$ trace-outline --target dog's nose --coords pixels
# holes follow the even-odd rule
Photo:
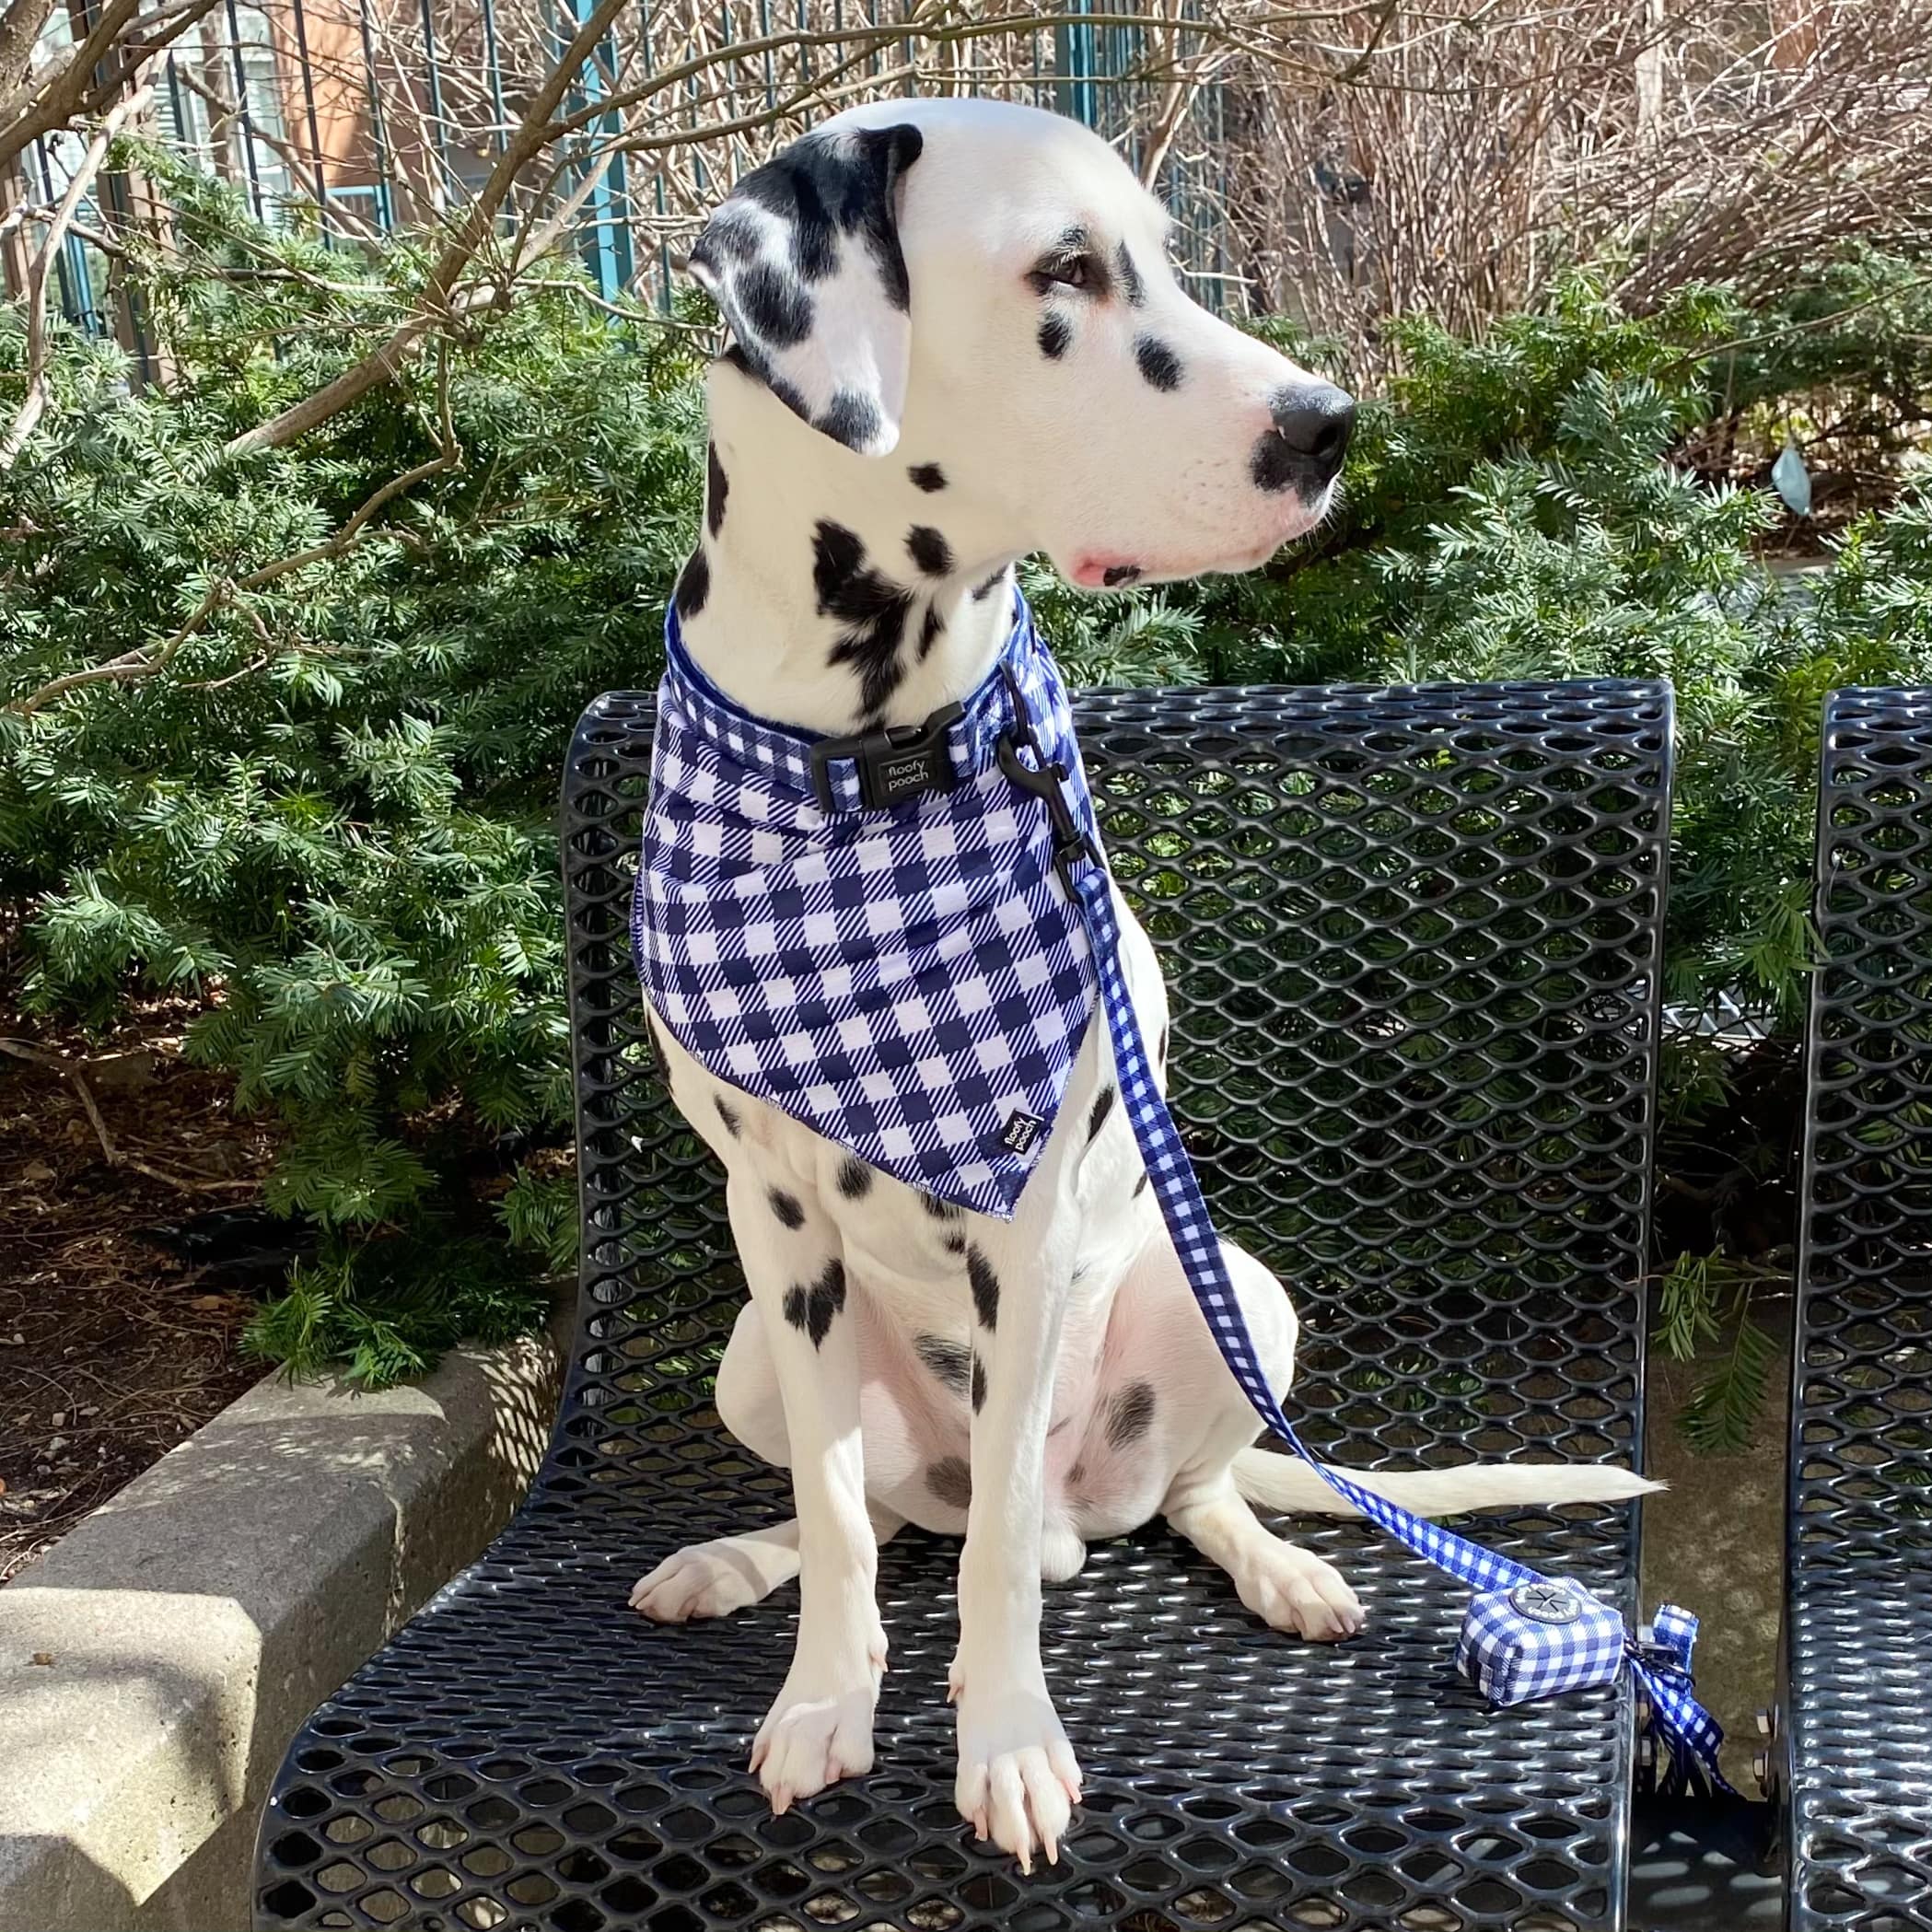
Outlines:
[[[1335,385],[1320,381],[1283,388],[1271,400],[1271,411],[1276,432],[1295,456],[1299,457],[1325,481],[1340,471],[1349,443],[1356,413],[1354,399]]]

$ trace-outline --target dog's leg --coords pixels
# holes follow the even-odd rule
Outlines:
[[[799,1574],[799,1536],[797,1518],[766,1528],[682,1548],[662,1561],[634,1586],[630,1605],[653,1621],[679,1623],[724,1615],[755,1603]],[[791,1454],[776,1368],[756,1302],[749,1300],[740,1309],[718,1370],[715,1401],[724,1426],[738,1441],[773,1467],[790,1468]],[[902,1520],[876,1503],[867,1503],[877,1542],[883,1546],[902,1526]]]
[[[1325,1560],[1266,1530],[1237,1489],[1232,1472],[1235,1456],[1253,1443],[1258,1429],[1254,1412],[1219,1356],[1169,1250],[1176,1304],[1171,1335],[1176,1376],[1196,1390],[1203,1431],[1173,1478],[1161,1509],[1171,1526],[1231,1577],[1242,1603],[1274,1628],[1317,1641],[1355,1635],[1362,1626],[1364,1613],[1344,1578]],[[1222,1243],[1232,1284],[1270,1385],[1280,1400],[1291,1382],[1297,1324],[1286,1291],[1268,1271],[1233,1243]]]
[[[872,1717],[887,1647],[875,1600],[877,1547],[864,1488],[857,1341],[836,1230],[814,1201],[771,1184],[747,1162],[735,1165],[726,1191],[733,1234],[771,1353],[780,1391],[797,1512],[800,1605],[797,1647],[785,1683],[754,1740],[751,1760],[777,1813],[844,1775],[862,1774],[872,1766]]]
[[[960,1575],[960,1644],[950,1680],[958,1709],[959,1763],[955,1799],[963,1817],[1030,1868],[1036,1848],[1053,1861],[1080,1792],[1079,1768],[1048,1693],[1040,1650],[1044,1450],[1071,1262],[1043,1207],[1029,1215],[1025,1199],[1013,1225],[977,1220],[968,1238],[968,1265],[975,1309],[973,1344],[983,1377],[984,1402],[972,1422],[968,1526]],[[1056,1179],[1044,1166],[1030,1186],[1028,1199],[1050,1203]]]

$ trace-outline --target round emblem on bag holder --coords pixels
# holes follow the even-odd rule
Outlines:
[[[1576,1621],[1583,1614],[1584,1603],[1577,1592],[1560,1584],[1539,1581],[1518,1586],[1510,1592],[1507,1600],[1512,1610],[1534,1622],[1548,1624],[1565,1624]]]

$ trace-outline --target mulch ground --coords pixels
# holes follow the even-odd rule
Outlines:
[[[274,1155],[272,1130],[231,1115],[228,1079],[183,1064],[178,1049],[185,1014],[158,1010],[104,1041],[0,1026],[0,1582],[18,1575],[61,1535],[260,1379],[265,1365],[242,1356],[238,1343],[262,1289],[279,1280],[286,1233],[259,1208],[260,1179]]]

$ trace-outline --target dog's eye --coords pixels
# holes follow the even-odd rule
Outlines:
[[[1048,258],[1040,263],[1027,278],[1036,291],[1042,294],[1054,287],[1067,287],[1083,290],[1101,285],[1104,275],[1095,256],[1083,252]]]

